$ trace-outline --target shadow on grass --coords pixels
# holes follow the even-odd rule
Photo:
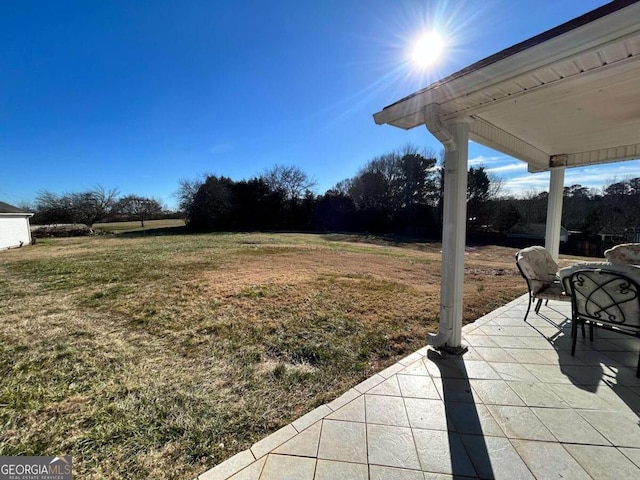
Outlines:
[[[188,229],[186,226],[174,226],[170,227],[148,228],[118,232],[112,232],[110,233],[119,237],[128,238],[139,238],[151,236],[179,236],[196,234],[199,233]]]
[[[418,237],[396,234],[371,234],[365,233],[325,232],[321,234],[323,239],[327,241],[334,242],[366,243],[387,246],[402,246],[413,245],[418,246],[436,244],[440,242],[440,239],[429,237]]]

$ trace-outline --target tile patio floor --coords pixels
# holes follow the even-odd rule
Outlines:
[[[425,347],[351,389],[337,399],[314,410],[224,462],[199,476],[199,480],[422,480],[464,478],[536,479],[640,479],[640,379],[634,377],[640,343],[637,339],[596,328],[594,343],[580,336],[575,358],[570,355],[570,303],[552,302],[541,308],[540,317],[531,312],[528,325],[523,320],[527,300],[525,295],[462,329],[465,343],[471,347],[462,358],[445,358]]]

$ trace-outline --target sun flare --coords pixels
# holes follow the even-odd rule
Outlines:
[[[415,64],[421,68],[425,68],[433,64],[440,56],[444,48],[444,42],[441,36],[435,32],[429,32],[420,37],[414,46],[412,53],[412,59]]]

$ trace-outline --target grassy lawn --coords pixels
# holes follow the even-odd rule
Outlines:
[[[334,398],[372,374],[425,344],[425,334],[438,328],[441,246],[437,244],[392,244],[379,239],[353,236],[286,234],[143,235],[132,233],[86,238],[45,239],[30,247],[0,253],[0,455],[71,454],[77,478],[191,479],[311,409]],[[514,266],[513,248],[483,247],[468,250],[464,319],[469,322],[527,291]]]

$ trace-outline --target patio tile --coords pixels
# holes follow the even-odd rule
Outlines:
[[[265,455],[281,445],[296,435],[299,432],[290,424],[257,442],[251,447],[251,451],[255,457],[257,459]]]
[[[570,366],[563,366],[562,369],[564,373],[569,375],[573,379],[574,383],[578,383],[584,385],[598,385],[602,378],[606,376],[606,373],[600,365],[596,366],[577,366],[574,365]]]
[[[267,456],[264,456],[236,474],[230,477],[228,480],[259,480],[259,479],[264,467],[264,465],[267,459]]]
[[[565,450],[561,444],[555,443],[520,440],[513,440],[511,442],[519,454],[536,478],[541,479],[588,480],[591,478],[569,453]]]
[[[336,399],[326,405],[332,410],[335,411],[350,402],[357,397],[363,395],[356,390],[352,388]]]
[[[527,406],[534,407],[544,407],[569,408],[569,406],[560,396],[555,393],[551,387],[547,384],[532,382],[524,382],[508,381],[507,383],[511,389],[515,391],[518,396],[522,399]]]
[[[624,351],[634,353],[632,352],[638,353],[638,340],[633,337],[626,337],[622,334],[618,337],[613,337],[605,339],[603,338],[595,338],[593,343],[600,342],[602,343],[591,346],[598,351],[606,353],[607,355],[613,352],[622,352]],[[593,334],[597,336],[597,333]]]
[[[464,361],[468,361],[475,360],[484,361],[484,360],[475,349],[475,348],[466,344],[463,339],[463,344],[467,345],[467,350],[464,354],[462,358]]]
[[[601,398],[593,391],[584,390],[572,384],[549,384],[549,387],[571,407],[575,409],[589,409],[610,410],[610,405]]]
[[[640,468],[640,448],[619,448],[618,450],[621,452],[638,467]]]
[[[525,337],[538,337],[540,334],[533,328],[529,326],[484,326],[479,328],[481,331],[492,338],[499,336],[508,336],[520,338]]]
[[[538,336],[539,337],[523,337],[519,339],[529,348],[536,349],[544,350],[542,349],[551,350],[555,349],[553,345],[547,338]]]
[[[405,368],[405,366],[399,363],[395,363],[389,367],[379,373],[379,374],[385,378],[389,378]]]
[[[554,441],[555,437],[550,432],[528,407],[523,407],[496,405],[488,405],[487,407],[498,424],[505,433],[508,438],[513,439],[542,440],[540,441]]]
[[[571,379],[563,370],[564,367],[557,365],[524,364],[523,364],[521,364],[543,383],[560,383],[571,384],[573,383]]]
[[[494,342],[500,347],[507,349],[508,348],[519,348],[524,349],[528,346],[521,340],[517,337],[507,336],[497,336],[493,338]]]
[[[485,361],[490,362],[515,362],[517,361],[502,348],[498,347],[475,347],[475,349],[478,353]]]
[[[323,422],[319,421],[294,437],[273,451],[273,453],[278,454],[312,457],[316,457],[318,453],[319,442],[322,424]]]
[[[432,378],[441,398],[446,402],[474,402],[474,393],[467,379],[441,378]]]
[[[627,387],[616,385],[611,385],[601,384],[597,386],[596,394],[601,399],[611,406],[611,410],[623,412],[640,412],[640,397]]]
[[[354,387],[354,388],[361,393],[365,393],[385,380],[385,378],[378,374],[375,374],[359,384]]]
[[[445,407],[448,420],[452,423],[456,433],[502,437],[506,436],[485,405],[481,404],[452,402],[448,402]]]
[[[348,421],[364,423],[366,420],[364,395],[363,394],[326,417],[327,419]]]
[[[480,478],[493,478],[497,480],[503,479],[507,480],[524,479],[535,479],[508,439],[504,438],[463,435],[461,436],[463,443]]]
[[[397,377],[402,395],[404,397],[439,399],[440,396],[431,377],[410,375],[397,375]]]
[[[640,396],[640,386],[629,386],[625,387],[627,388],[634,392],[638,395]]]
[[[250,450],[245,450],[235,455],[207,471],[199,476],[197,480],[223,480],[245,468],[256,460]]]
[[[498,405],[509,405],[524,406],[523,402],[518,396],[508,385],[504,380],[470,380],[470,384],[480,401],[485,404]]]
[[[610,387],[613,392],[617,395],[619,399],[624,401],[635,413],[640,413],[640,389],[635,389],[632,387],[627,387],[614,385]],[[605,398],[606,401],[610,401],[609,400]]]
[[[533,412],[560,442],[565,443],[572,443],[609,446],[610,444],[605,438],[575,411],[570,409],[542,408],[531,408]]]
[[[565,449],[569,452],[586,471],[592,478],[600,480],[612,480],[640,478],[640,469],[615,448],[611,447],[586,445],[564,445]]]
[[[414,443],[413,435],[411,429],[403,427],[395,427],[379,425],[367,425],[368,459],[370,464],[383,465],[387,466],[414,469],[420,469],[420,464]]]
[[[618,368],[613,368],[605,371],[605,376],[607,381],[614,384],[631,387],[640,387],[640,378],[636,377],[636,370],[634,367],[633,369],[626,367],[622,366]]]
[[[474,334],[468,334],[464,336],[464,340],[470,345],[474,347],[498,347],[497,343],[494,342],[492,338],[483,333],[481,334],[476,334],[474,331]]]
[[[370,467],[370,480],[424,480],[423,474],[421,471],[382,466],[372,465]]]
[[[425,359],[424,363],[431,377],[465,378],[465,374],[460,370],[459,366],[458,359],[453,357],[443,357],[439,358],[432,354],[430,358]]]
[[[410,375],[429,376],[429,372],[426,367],[424,361],[421,359],[407,366],[398,373],[399,374]]]
[[[416,361],[421,360],[424,355],[421,354],[417,352],[415,352],[405,357],[397,362],[399,363],[406,366],[410,365]]]
[[[371,394],[379,395],[402,396],[399,385],[397,375],[393,375],[386,380],[370,390],[368,393]]]
[[[313,480],[316,463],[316,459],[291,456],[278,455],[270,454],[266,461],[260,480]]]
[[[618,337],[609,339],[609,341],[619,346],[625,350],[635,352],[637,353],[640,347],[638,340],[629,336],[621,335]]]
[[[524,315],[519,315],[507,314],[503,314],[493,315],[490,320],[485,324],[495,326],[495,325],[508,326],[517,326],[519,327],[528,325],[523,320]],[[528,322],[529,326],[532,322]]]
[[[402,397],[371,395],[366,394],[365,397],[365,403],[366,421],[370,424],[376,424],[409,427],[409,422],[405,408],[404,401]]]
[[[443,431],[414,429],[413,433],[421,467],[423,471],[435,473],[441,473],[465,476],[476,476],[476,472],[459,436],[455,433]]]
[[[586,365],[582,360],[575,356],[571,356],[568,351],[560,350],[556,350],[552,348],[550,349],[535,349],[534,351],[548,360],[548,364],[559,365]],[[524,363],[539,363],[537,362],[521,362]]]
[[[638,353],[629,351],[610,351],[608,352],[603,352],[607,357],[611,358],[616,362],[627,367],[636,369],[638,362]]]
[[[423,473],[425,480],[467,480],[470,478],[478,478],[476,477],[465,477],[457,476],[455,477],[451,475],[439,473],[423,472]]]
[[[636,415],[624,413],[597,411],[581,410],[577,412],[604,436],[615,446],[622,447],[637,447],[640,443],[640,426]]]
[[[480,361],[463,359],[463,360],[457,362],[460,370],[466,373],[465,377],[471,379],[500,379],[500,375],[495,371],[489,363],[483,360]]]
[[[405,398],[406,411],[409,419],[410,426],[413,428],[419,428],[441,430],[447,430],[447,419],[444,402],[440,400],[435,400],[411,398]]]
[[[332,413],[332,411],[327,405],[322,405],[301,417],[292,423],[293,427],[299,432],[303,431],[311,425],[315,423],[328,415]]]
[[[342,480],[346,479],[353,480],[369,480],[368,468],[367,465],[361,464],[341,462],[320,459],[317,463],[314,480]]]
[[[539,353],[535,350],[524,347],[525,348],[505,348],[505,351],[519,363],[546,364],[555,363]]]
[[[525,382],[536,382],[538,379],[531,372],[521,365],[517,363],[510,363],[492,362],[491,365],[494,370],[498,373],[501,378],[506,381]]]
[[[544,337],[548,339],[555,339],[565,335],[563,331],[559,330],[559,328],[548,324],[544,326],[539,326],[533,327],[533,331],[537,332]]]
[[[343,461],[361,463],[367,463],[366,429],[365,424],[361,423],[338,421],[325,419],[322,426],[318,457],[322,459]]]

